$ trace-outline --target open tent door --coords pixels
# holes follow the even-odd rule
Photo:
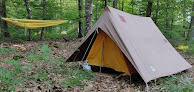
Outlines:
[[[130,75],[136,72],[135,68],[132,65],[124,55],[122,52],[112,39],[105,33],[100,29],[99,28],[99,32],[96,39],[95,40],[89,53],[86,60],[88,60],[88,62],[92,65],[100,66],[114,69],[115,70],[121,72],[123,72],[126,73],[122,75]],[[102,58],[102,62],[101,64],[101,60]],[[104,47],[103,44],[103,42],[104,43]],[[103,52],[103,57],[102,55]],[[103,41],[104,39],[104,42]]]

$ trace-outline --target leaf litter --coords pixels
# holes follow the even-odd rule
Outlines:
[[[59,92],[140,92],[145,90],[145,84],[139,75],[135,75],[131,78],[132,83],[130,85],[129,76],[122,77],[118,78],[114,78],[115,75],[99,73],[93,72],[91,79],[86,77],[88,73],[79,74],[76,72],[84,72],[79,66],[79,62],[64,62],[71,54],[76,48],[80,42],[80,39],[76,38],[66,38],[62,39],[42,41],[28,41],[22,44],[18,43],[5,42],[1,43],[0,49],[0,66],[9,71],[12,71],[13,65],[3,61],[6,59],[12,61],[14,56],[17,56],[17,60],[18,60],[21,68],[26,70],[17,74],[13,74],[12,76],[23,81],[18,83],[15,91],[18,92],[22,91],[29,92],[54,92],[52,91]],[[193,56],[186,55],[182,52],[179,53],[193,65],[194,61]],[[194,77],[194,73],[193,69],[189,69],[186,73],[182,73],[178,75],[189,73]],[[152,88],[154,89],[161,88],[156,86]],[[42,50],[48,50],[47,46],[50,51],[44,51],[48,53],[46,53]],[[6,87],[0,89],[6,91]],[[51,57],[47,57],[46,55],[51,55]],[[62,67],[64,68],[59,68],[58,66]],[[72,71],[78,71],[73,73]],[[81,75],[78,78],[77,75]],[[20,56],[23,58],[18,58]],[[61,60],[61,62],[56,62]],[[44,47],[45,44],[47,47]],[[151,83],[151,85],[153,84],[155,83]],[[10,90],[12,89],[7,89]]]

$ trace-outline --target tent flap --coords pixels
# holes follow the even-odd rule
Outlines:
[[[91,65],[93,65],[100,66],[101,64],[102,53],[103,51],[102,67],[106,67],[111,68],[117,71],[124,72],[125,72],[127,76],[128,75],[135,73],[136,71],[133,66],[132,66],[128,60],[129,59],[125,59],[125,57],[121,51],[120,50],[118,46],[114,43],[109,36],[105,34],[102,30],[100,30],[94,43],[88,55],[87,59]],[[103,48],[103,38],[104,40],[104,51]]]

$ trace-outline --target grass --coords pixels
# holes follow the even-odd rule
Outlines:
[[[42,45],[42,46],[32,49],[34,53],[29,54],[26,58],[27,62],[29,62],[30,63],[23,65],[20,64],[20,59],[18,60],[2,59],[1,62],[3,62],[7,64],[8,65],[7,69],[6,67],[0,67],[0,78],[1,82],[0,87],[2,90],[3,91],[13,91],[13,92],[17,89],[18,85],[22,86],[23,88],[24,89],[25,89],[26,81],[34,81],[39,84],[48,86],[53,84],[52,83],[55,81],[61,85],[63,85],[60,87],[67,87],[71,86],[72,87],[77,86],[81,86],[88,85],[85,83],[81,81],[86,80],[91,80],[93,76],[93,73],[91,72],[85,72],[79,69],[77,68],[79,68],[76,64],[68,65],[63,58],[59,57],[60,58],[53,58],[52,55],[54,52],[51,50],[50,49],[48,45]],[[14,50],[10,49],[1,49],[1,51],[5,51],[10,54],[14,54],[15,52]],[[3,54],[5,52],[0,52],[0,54]],[[35,72],[33,74],[29,73],[31,72]],[[60,77],[58,77],[58,75],[63,75]]]
[[[15,91],[15,90],[20,83],[22,83],[20,78],[17,78],[17,74],[18,75],[21,73],[26,72],[26,70],[22,68],[21,67],[19,63],[19,61],[4,59],[5,60],[0,60],[2,61],[12,65],[13,68],[10,70],[8,70],[2,67],[0,67],[0,79],[1,81],[0,88],[4,90],[5,91]]]
[[[193,81],[192,83],[193,79],[191,75],[183,76],[175,75],[171,75],[171,76],[164,78],[162,78],[156,83],[160,85],[159,88],[158,92],[159,91],[166,92],[168,91],[169,92],[193,92],[194,86]]]
[[[5,56],[6,56],[10,54],[16,53],[14,49],[6,48],[0,48],[0,55]]]

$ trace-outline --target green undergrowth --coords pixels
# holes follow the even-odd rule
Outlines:
[[[185,52],[186,54],[190,55],[194,55],[194,40],[184,40],[186,39],[182,40],[178,41],[180,40],[176,41],[178,40],[169,40],[171,44],[175,47],[176,50]]]
[[[14,49],[6,48],[0,48],[0,55],[3,56],[7,56],[7,55],[16,53]]]
[[[76,31],[72,30],[73,31],[69,31],[65,34],[57,33],[56,30],[50,31],[51,30],[47,30],[46,32],[45,30],[44,39],[44,40],[49,39],[57,39],[67,37],[77,37],[78,33],[77,35]],[[14,32],[16,31],[11,32],[11,37],[13,41],[14,39],[14,42],[20,42],[21,43],[27,40],[28,40],[29,34],[28,36],[28,31],[26,35],[24,34],[22,30],[20,31]],[[39,31],[41,30],[34,30],[32,34],[32,38],[36,40],[40,40],[41,35]],[[12,28],[11,30],[13,30]],[[9,40],[8,38],[7,40]]]
[[[152,84],[151,89],[152,91],[165,92],[193,92],[194,86],[193,79],[191,75],[189,74],[184,74],[184,76],[176,75],[172,75],[168,77],[164,78],[159,78],[161,79],[157,80],[156,84],[154,83]]]
[[[56,82],[62,86],[63,88],[71,86],[72,87],[77,86],[81,86],[88,85],[82,81],[85,80],[90,80],[94,77],[92,72],[86,72],[82,71],[76,63],[74,63],[70,65],[66,62],[64,58],[60,57],[54,58],[52,57],[54,53],[49,47],[48,45],[43,45],[39,47],[37,47],[32,49],[32,53],[23,58],[27,60],[25,64],[21,64],[22,61],[20,59],[18,60],[2,59],[0,62],[2,62],[6,63],[6,67],[0,67],[0,74],[1,72],[0,78],[1,82],[0,87],[2,92],[7,91],[14,92],[17,88],[19,84],[25,91],[25,84],[26,86],[29,81],[35,81],[35,83],[38,83],[42,85],[47,86],[52,85],[53,82]],[[15,52],[14,51],[6,49],[3,50],[8,52],[7,53],[12,54]]]
[[[15,60],[12,60],[4,59],[0,61],[3,62],[7,63],[12,66],[11,70],[5,69],[4,67],[0,67],[0,79],[1,81],[0,88],[4,90],[5,91],[16,91],[14,90],[18,87],[16,86],[22,83],[22,82],[20,78],[17,77],[20,77],[16,75],[20,75],[22,73],[26,72],[26,70],[22,68],[20,64],[19,65],[19,61]]]

